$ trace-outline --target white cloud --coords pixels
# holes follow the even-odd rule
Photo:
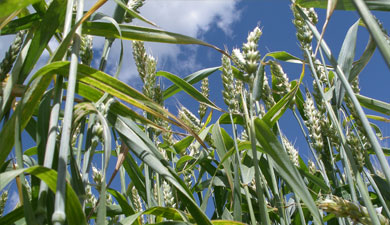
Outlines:
[[[146,18],[156,23],[162,29],[202,39],[202,36],[216,26],[225,32],[226,35],[231,35],[231,25],[240,18],[240,14],[237,5],[238,0],[147,0],[145,5],[140,10],[142,15]],[[168,70],[174,73],[186,73],[191,72],[202,67],[196,60],[198,46],[184,46],[168,44],[152,43],[146,43],[148,52],[158,59],[158,69]],[[124,60],[120,77],[124,82],[132,81],[137,73],[131,52],[131,41],[124,41]],[[107,64],[108,68],[105,72],[114,75],[118,61],[120,49],[120,43],[117,39],[114,44],[109,58]],[[117,4],[113,1],[108,1],[99,11],[111,17]],[[0,37],[0,52],[5,52],[14,38],[11,36]],[[94,51],[100,53],[104,45],[104,38],[94,37]],[[39,61],[36,68],[37,69],[47,61],[47,51]],[[96,1],[94,0],[86,0],[85,6],[85,10],[89,9]],[[100,54],[96,54],[94,61],[94,66],[98,67]],[[57,45],[56,41],[50,41],[49,45],[53,51]],[[142,26],[149,26],[138,20],[134,20],[134,24]],[[167,64],[178,65],[173,68],[168,68]]]
[[[140,10],[142,15],[158,24],[161,28],[171,31],[176,32],[194,37],[199,37],[203,32],[207,32],[214,23],[216,25],[227,33],[230,33],[230,27],[234,21],[238,20],[240,15],[238,10],[236,9],[237,5],[237,1],[231,0],[186,0],[178,1],[168,0],[164,1],[158,0],[153,0],[151,1],[147,1],[145,5]]]
[[[140,10],[141,15],[157,24],[161,29],[182,34],[201,39],[204,34],[211,30],[212,26],[216,26],[225,32],[226,35],[231,35],[231,25],[240,18],[240,12],[237,8],[237,0],[147,0],[145,4]],[[185,72],[192,72],[197,69],[200,69],[202,65],[196,62],[197,46],[182,46],[169,44],[151,43],[146,43],[147,51],[159,60],[158,69],[169,70],[174,73]],[[132,80],[137,73],[131,52],[131,43],[125,40],[124,45],[124,61],[120,78],[126,81]],[[112,68],[116,66],[120,48],[119,41],[116,41],[112,49],[112,55],[114,55],[108,63],[108,66]],[[99,10],[109,16],[114,12],[115,6],[114,2],[109,2]],[[102,39],[94,41],[94,46],[103,46],[104,41]],[[150,26],[138,20],[134,20],[134,25]],[[173,68],[167,68],[166,66],[169,62],[179,66]],[[88,8],[93,2],[87,1]],[[106,71],[112,74],[115,71]]]

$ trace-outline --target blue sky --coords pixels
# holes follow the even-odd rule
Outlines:
[[[298,42],[295,36],[295,27],[291,22],[293,18],[290,8],[290,1],[284,0],[244,0],[240,1],[226,0],[148,0],[146,4],[141,10],[142,15],[158,24],[161,28],[195,37],[215,45],[221,48],[227,48],[230,52],[233,47],[241,47],[242,43],[246,41],[247,34],[257,25],[264,30],[259,45],[261,55],[274,51],[285,51],[302,58]],[[199,46],[182,46],[163,44],[147,43],[148,52],[154,55],[158,60],[158,70],[165,70],[183,77],[201,69],[220,65],[221,54],[210,48]],[[360,76],[361,94],[388,102],[390,101],[390,93],[387,86],[390,82],[389,70],[386,66],[378,50],[372,59]],[[337,56],[347,30],[358,18],[357,12],[336,11],[331,19],[324,37],[333,53]],[[302,154],[305,161],[312,157],[308,153],[308,146],[301,133],[295,120],[291,119],[291,113],[287,112],[281,119],[282,130],[289,140],[294,143]],[[125,61],[120,78],[125,82],[140,89],[142,84],[137,76],[135,66],[131,54],[131,46],[129,41],[125,41]],[[225,108],[221,94],[222,88],[220,73],[217,72],[210,76],[210,99],[219,106]],[[166,103],[171,111],[175,112],[178,105],[182,104],[196,113],[198,104],[184,93],[180,93]],[[281,63],[290,80],[297,79],[301,71],[301,65]],[[361,55],[368,39],[368,34],[364,28],[359,28],[356,59]],[[109,62],[108,73],[113,74],[118,59],[119,47],[118,41],[114,46]],[[95,55],[95,66],[98,61],[103,42],[103,38],[96,38],[94,42],[96,50]],[[4,52],[13,37],[1,37],[0,52]],[[325,15],[325,10],[316,10],[319,15],[319,21],[318,30],[323,26]],[[101,11],[109,15],[113,12],[114,4],[112,0]],[[375,12],[378,18],[385,23],[390,20],[390,16],[382,12]],[[388,124],[378,122],[385,136],[390,135],[390,128]],[[312,82],[311,75],[307,72],[305,77],[304,84],[310,87]],[[87,8],[96,1],[87,0]],[[138,25],[145,25],[137,20],[133,22]],[[43,58],[38,66],[43,65],[46,60]],[[388,147],[388,142],[384,141],[383,145]],[[388,24],[384,24],[385,28],[390,28]],[[17,197],[16,192],[10,195]],[[216,113],[213,120],[217,119]],[[168,86],[169,82],[163,82]],[[52,42],[53,47],[57,44]]]

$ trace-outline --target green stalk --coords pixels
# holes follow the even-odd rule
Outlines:
[[[369,173],[365,170],[364,169],[364,173],[367,178],[369,181],[372,187],[375,191],[376,192],[381,203],[385,213],[388,218],[390,218],[390,212],[388,206],[387,208],[387,204],[384,199],[383,196],[375,182],[370,173]]]
[[[242,176],[241,171],[242,173],[241,166],[240,157],[237,142],[237,136],[235,126],[233,119],[231,110],[229,110],[229,114],[231,122],[235,151],[234,161],[233,165],[234,171],[234,186],[233,184],[234,190],[234,205],[233,216],[235,221],[242,221],[242,213],[241,206],[242,202],[241,195],[241,186]],[[253,211],[253,208],[252,210],[249,211]]]
[[[272,158],[271,157],[267,157],[269,170],[270,172],[274,197],[276,200],[276,205],[278,209],[279,215],[280,216],[284,219],[282,220],[281,218],[281,225],[287,224],[287,219],[285,214],[284,205],[282,199],[279,197],[282,196],[279,192],[279,188],[277,187],[277,183],[275,174],[274,169],[274,162]]]
[[[65,200],[67,164],[70,141],[70,136],[73,112],[74,99],[76,82],[77,76],[78,56],[80,44],[81,25],[76,31],[74,38],[74,42],[72,48],[71,60],[69,72],[68,86],[67,91],[65,107],[65,111],[62,130],[60,150],[59,151],[58,174],[57,184],[55,198],[55,210],[53,214],[52,221],[54,225],[61,225],[65,223],[66,216],[65,211]],[[80,20],[82,16],[83,10],[83,0],[79,0],[76,18],[76,21]],[[72,13],[73,0],[68,1],[67,16]]]
[[[252,116],[253,115],[249,114],[245,99],[245,95],[242,91],[241,93],[242,99],[245,117],[247,126],[249,131],[251,144],[252,145],[253,163],[255,170],[255,174],[256,192],[258,199],[258,204],[260,211],[261,220],[261,224],[266,225],[270,224],[270,219],[267,210],[267,205],[266,200],[264,194],[264,183],[260,180],[261,178],[261,173],[260,169],[258,165],[259,164],[257,156],[256,141],[255,130]],[[252,107],[253,97],[251,93],[249,93],[249,99],[251,111]]]
[[[82,148],[84,137],[85,121],[85,119],[83,119],[82,123],[81,121],[80,129],[80,133],[78,139],[77,154],[76,159],[77,165],[80,169],[81,167],[81,158]]]
[[[303,212],[300,200],[299,195],[294,195],[297,208],[298,208],[298,212],[301,220],[301,225],[306,225],[305,217]]]
[[[247,184],[244,184],[244,189],[247,202],[249,210],[251,222],[253,224],[257,224],[253,208],[250,196],[251,196],[248,188]]]
[[[340,155],[347,181],[348,185],[349,185],[352,199],[353,202],[358,203],[356,191],[354,186],[354,182],[352,178],[351,167],[348,161],[348,156],[347,158],[346,152],[343,146],[341,144],[340,149]]]
[[[56,83],[55,83],[53,104],[50,115],[49,128],[49,132],[46,145],[44,163],[44,167],[51,168],[54,157],[55,147],[57,139],[58,122],[62,99],[62,92],[63,78],[61,75],[57,75]],[[37,214],[40,225],[46,218],[46,207],[45,207],[48,188],[47,184],[45,182],[41,181],[38,200],[38,207]],[[71,28],[72,17],[73,9],[73,0],[69,0],[67,4],[67,12],[65,16],[64,30],[63,33],[64,37],[68,34]],[[64,56],[65,61],[66,56]]]
[[[23,205],[26,222],[29,225],[37,224],[35,218],[33,209],[30,202],[26,187],[24,172],[19,175],[21,185],[22,187],[22,199],[20,199],[20,201]],[[20,106],[16,111],[15,127],[15,155],[17,163],[19,168],[23,168],[24,167],[22,147],[21,128],[20,120],[21,114],[21,102]]]
[[[379,225],[381,224],[378,217],[377,213],[374,207],[373,206],[370,196],[369,196],[367,187],[362,178],[360,175],[361,174],[356,174],[355,177],[356,181],[361,193],[363,201],[366,207],[372,222],[375,225]]]
[[[54,95],[53,104],[50,115],[49,128],[49,132],[46,145],[44,161],[43,166],[48,168],[52,167],[54,157],[57,134],[58,126],[59,114],[61,106],[63,77],[59,75],[57,77],[57,81],[55,85],[54,91],[55,91]],[[48,186],[45,182],[41,181],[40,186],[38,198],[37,215],[37,219],[39,222],[41,225],[46,218],[46,198],[48,190]]]

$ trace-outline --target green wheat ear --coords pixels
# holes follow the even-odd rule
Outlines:
[[[307,91],[306,94],[306,100],[304,104],[304,112],[307,119],[305,122],[305,124],[307,127],[309,131],[309,135],[313,143],[313,148],[320,152],[323,150],[323,143],[321,131],[320,120],[320,115],[317,109],[315,108],[313,99],[309,91]]]
[[[222,92],[224,101],[227,106],[228,106],[229,110],[233,112],[238,110],[238,102],[235,90],[234,78],[230,60],[227,56],[223,55],[222,58],[222,81],[224,89]]]
[[[269,85],[267,76],[264,76],[263,87],[262,98],[265,104],[266,108],[267,109],[269,109],[273,107],[276,103],[272,95],[272,91]]]
[[[6,75],[10,72],[13,65],[22,46],[23,42],[24,34],[27,32],[23,31],[19,31],[16,35],[14,40],[13,42],[6,53],[4,58],[0,64],[0,81],[4,81],[4,79],[8,76]]]
[[[269,61],[271,72],[271,73],[273,76],[273,84],[272,88],[275,93],[280,95],[283,96],[290,92],[291,88],[287,75],[283,70],[282,66],[278,63],[274,61]]]
[[[312,47],[311,43],[313,38],[313,34],[308,25],[307,25],[302,17],[295,7],[294,3],[291,7],[294,16],[293,23],[295,25],[297,32],[296,34],[297,38],[301,45],[301,49],[308,49],[310,53],[311,51],[312,53]],[[318,17],[316,13],[313,8],[301,8],[303,12],[307,15],[311,22],[311,23],[315,25],[318,21]]]
[[[209,96],[209,80],[208,78],[204,78],[202,81],[201,86],[201,91],[202,95],[206,97],[207,99]],[[199,105],[198,113],[201,121],[203,119],[205,115],[207,110],[207,106],[205,104],[201,103]]]
[[[285,147],[289,156],[291,161],[292,161],[295,166],[299,167],[299,154],[298,152],[288,139],[283,134],[282,136],[282,140]]]
[[[250,87],[252,87],[256,71],[259,64],[260,58],[260,54],[258,50],[258,42],[262,33],[259,27],[255,27],[255,29],[251,32],[249,34],[247,38],[247,42],[243,44],[242,53],[238,48],[233,49],[232,54],[232,58],[238,68],[244,71],[243,77],[243,81],[249,84]]]
[[[83,35],[81,36],[80,53],[80,58],[82,63],[86,65],[90,65],[92,61],[93,57],[93,37],[90,35]]]
[[[127,7],[139,13],[138,9],[144,5],[145,1],[146,0],[129,0],[127,4]],[[130,14],[126,12],[124,17],[124,21],[127,23],[131,23],[133,18]]]
[[[356,204],[344,199],[337,196],[333,196],[326,199],[320,199],[317,203],[319,208],[325,211],[333,214],[339,217],[348,217],[355,223],[360,223],[364,225],[369,225],[373,224],[369,214],[366,207]],[[379,221],[381,225],[388,225],[390,221],[387,218],[380,214],[378,214]]]
[[[8,191],[6,190],[4,190],[1,195],[0,198],[0,217],[2,216],[8,199]]]

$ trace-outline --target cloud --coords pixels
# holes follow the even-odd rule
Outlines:
[[[182,34],[201,39],[208,32],[210,32],[217,27],[223,31],[227,35],[231,35],[231,28],[232,24],[240,19],[240,14],[238,8],[238,0],[148,0],[144,6],[140,9],[141,14],[146,18],[156,23],[161,29]],[[196,60],[198,46],[185,46],[168,44],[152,43],[146,43],[147,51],[155,57],[158,61],[158,70],[167,70],[174,73],[186,74],[202,68],[201,63]],[[137,73],[131,51],[131,41],[123,41],[124,47],[124,52],[122,69],[119,77],[126,82],[133,81]],[[120,41],[116,40],[112,48],[107,64],[106,72],[112,75],[115,73],[119,58],[120,46]],[[104,38],[94,37],[94,44],[95,58],[93,62],[93,67],[98,68],[100,58],[104,44]],[[115,11],[116,5],[115,1],[108,1],[99,11],[109,16]],[[0,48],[0,52],[5,52],[8,48],[13,39],[13,36],[1,37]],[[48,58],[46,50],[34,70],[38,69],[45,64]],[[85,10],[89,9],[96,1],[94,0],[86,0],[85,5]],[[134,20],[134,25],[149,26],[138,20]],[[50,41],[49,45],[53,51],[56,46],[56,41]],[[137,82],[133,83],[137,86]],[[138,79],[138,86],[140,84]]]
[[[217,27],[223,31],[227,35],[231,35],[231,28],[232,24],[240,19],[240,12],[237,8],[238,0],[184,0],[180,1],[172,0],[148,0],[140,10],[141,15],[157,24],[161,29],[182,34],[201,39],[208,32],[212,31],[213,28]],[[168,44],[154,43],[146,43],[148,53],[158,59],[158,69],[164,70],[168,70],[174,73],[186,73],[191,72],[202,67],[200,63],[196,61],[197,51],[198,46],[184,46]],[[133,80],[137,73],[131,52],[131,43],[128,41],[124,41],[124,61],[120,78],[126,81]],[[105,72],[113,73],[117,65],[120,48],[119,40],[115,42],[111,51],[113,56],[108,62],[108,66],[112,69]],[[115,8],[114,2],[108,2],[100,11],[110,16]],[[104,40],[95,38],[94,46],[103,46]],[[134,25],[145,26],[151,26],[139,20],[134,20]],[[89,8],[92,3],[87,1]],[[178,65],[173,67],[169,65]]]
[[[142,15],[158,24],[162,28],[174,32],[176,32],[194,37],[199,37],[204,32],[209,31],[212,25],[216,25],[226,33],[230,33],[230,27],[237,19],[238,21],[240,15],[237,9],[237,1],[231,0],[186,0],[178,1],[168,0],[164,1],[158,0],[154,0],[150,1],[147,1],[140,11]]]

